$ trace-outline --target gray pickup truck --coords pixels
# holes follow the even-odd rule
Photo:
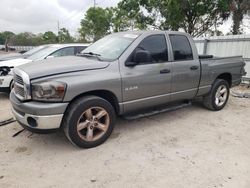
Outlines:
[[[244,67],[245,63],[241,57],[215,58],[211,56],[199,56],[193,40],[190,35],[181,32],[163,31],[137,31],[135,32],[122,32],[109,35],[96,42],[84,50],[76,57],[66,57],[54,59],[49,59],[34,63],[23,65],[14,69],[14,88],[11,93],[10,97],[13,113],[17,121],[24,127],[33,132],[40,132],[62,128],[70,141],[77,146],[84,148],[90,148],[102,144],[111,134],[114,127],[116,116],[137,112],[143,109],[170,104],[172,102],[192,100],[197,97],[202,97],[205,107],[215,111],[220,110],[226,105],[229,95],[229,88],[240,84],[241,78],[245,73]]]

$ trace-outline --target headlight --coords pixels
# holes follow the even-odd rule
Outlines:
[[[66,91],[66,84],[61,82],[52,81],[50,82],[44,82],[40,83],[32,84],[32,98],[33,100],[46,101],[62,101],[65,93]]]

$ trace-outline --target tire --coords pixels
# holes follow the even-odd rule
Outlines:
[[[10,93],[11,91],[14,87],[14,82],[13,79],[10,83],[9,89]]]
[[[204,106],[209,109],[213,111],[218,111],[224,108],[228,100],[230,92],[229,87],[229,83],[226,81],[222,79],[216,79],[213,84],[210,93],[206,96],[204,96],[203,101]],[[223,93],[224,92],[226,93]],[[221,94],[218,94],[219,93]]]
[[[111,134],[113,130],[115,123],[116,116],[115,111],[112,105],[106,100],[96,96],[87,96],[78,99],[72,103],[66,111],[63,120],[62,126],[64,130],[65,134],[70,141],[75,145],[82,148],[90,148],[95,147],[105,142]]]

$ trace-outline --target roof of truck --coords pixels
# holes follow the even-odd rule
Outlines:
[[[175,34],[188,35],[189,37],[189,34],[184,32],[174,31],[164,30],[166,31],[162,30],[140,30],[136,31],[124,31],[116,33],[113,34],[119,34],[117,35],[122,34],[132,34],[136,35],[147,34],[157,34],[165,32],[167,34]]]

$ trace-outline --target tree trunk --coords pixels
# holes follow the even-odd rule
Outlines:
[[[6,38],[5,43],[5,52],[8,52],[8,38]]]
[[[241,34],[240,28],[243,18],[243,14],[244,14],[242,10],[240,8],[236,10],[233,12],[233,22],[232,33],[233,35],[240,34]]]

